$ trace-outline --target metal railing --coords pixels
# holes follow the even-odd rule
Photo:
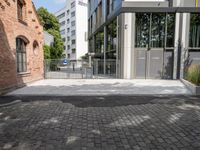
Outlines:
[[[90,69],[87,61],[79,60],[68,61],[64,59],[54,60],[50,59],[52,60],[45,60],[45,78],[50,79],[79,79],[88,78],[92,78],[92,70],[91,66]]]
[[[44,65],[45,65],[44,70],[45,74],[44,75],[46,79],[88,79],[99,78],[97,79],[106,78],[116,78],[116,61],[112,61],[108,60],[104,66],[104,60],[93,60],[90,65],[88,60],[76,60],[56,59],[47,59],[49,60],[45,60]],[[106,67],[105,69],[103,68]]]

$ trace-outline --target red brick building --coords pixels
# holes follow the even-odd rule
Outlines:
[[[41,79],[43,78],[43,28],[40,23],[34,6],[31,0],[0,0],[0,92],[26,84],[26,83]]]

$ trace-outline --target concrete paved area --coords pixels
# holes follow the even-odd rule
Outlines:
[[[192,150],[196,150],[200,149],[200,102],[198,97],[165,97],[164,99],[157,97],[151,97],[151,103],[143,101],[143,97],[134,97],[143,104],[137,103],[133,104],[129,97],[129,102],[125,106],[123,96],[116,104],[114,99],[112,99],[112,104],[108,102],[107,97],[97,97],[102,102],[96,105],[94,99],[91,99],[88,106],[83,105],[78,103],[74,104],[69,102],[66,97],[66,104],[59,100],[49,101],[42,101],[24,102],[14,105],[6,107],[0,107],[0,149],[29,150],[35,149],[40,150],[103,150],[141,150]],[[76,100],[82,102],[82,98],[80,97]]]
[[[79,79],[73,80],[57,79],[59,80],[54,79],[50,79],[48,80],[44,80],[38,81],[23,88],[17,90],[8,94],[9,95],[59,95],[63,96],[84,95],[144,95],[142,94],[149,95],[162,94],[171,95],[169,94],[178,95],[187,95],[192,93],[178,80],[131,80],[109,79],[97,79],[87,80]]]

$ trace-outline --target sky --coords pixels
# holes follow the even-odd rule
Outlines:
[[[60,9],[64,7],[65,5],[66,0],[32,0],[35,5],[36,8],[42,7],[47,8],[49,12],[53,13],[58,11]]]

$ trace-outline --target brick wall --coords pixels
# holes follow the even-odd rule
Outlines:
[[[0,0],[0,91],[10,88],[23,85],[23,84],[43,78],[43,28],[40,24],[33,5],[31,0],[24,0],[24,5],[23,9],[24,13],[24,17],[23,22],[18,20],[17,11],[17,0]],[[21,74],[17,73],[16,66],[16,37],[19,36],[25,37],[29,41],[26,47],[27,61],[27,72]],[[34,40],[35,42],[36,40],[39,45],[38,49],[34,52],[33,45]]]

